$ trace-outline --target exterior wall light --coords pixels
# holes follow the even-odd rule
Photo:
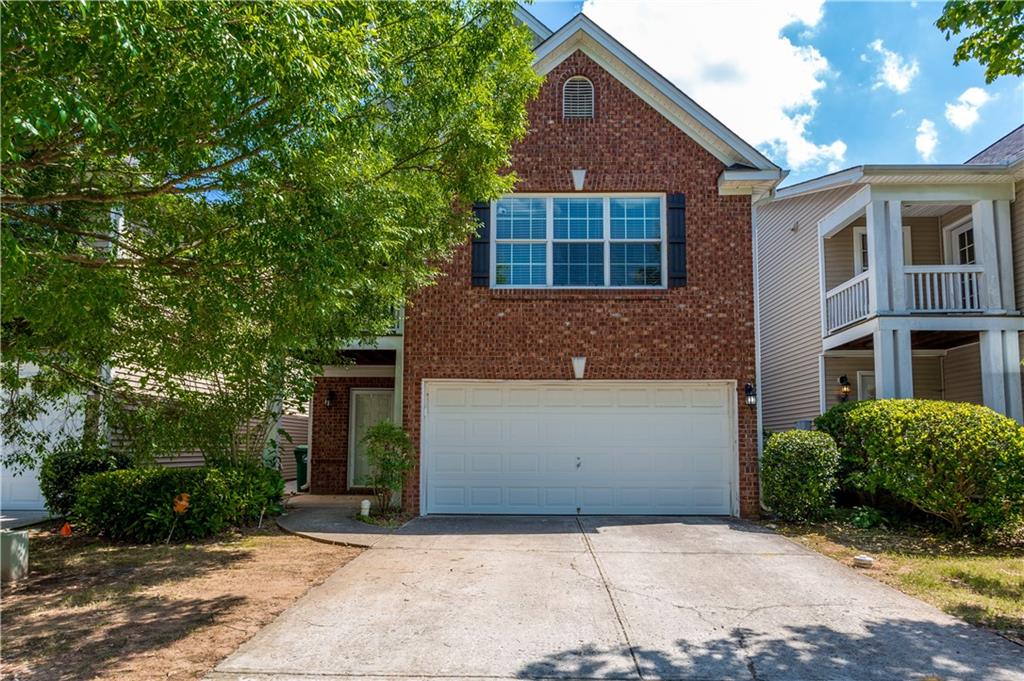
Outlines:
[[[846,374],[840,376],[838,380],[839,386],[839,398],[840,402],[844,402],[848,401],[852,390],[853,389]]]
[[[326,408],[330,408],[334,404],[336,400],[336,394],[334,390],[329,390],[326,395],[324,403]]]
[[[747,406],[753,409],[757,404],[757,395],[755,387],[750,383],[746,383],[744,387],[745,398],[745,402]]]
[[[586,365],[586,357],[581,356],[571,357],[572,368],[575,379],[583,379]]]

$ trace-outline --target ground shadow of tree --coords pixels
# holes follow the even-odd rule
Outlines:
[[[866,631],[852,633],[825,626],[787,626],[768,634],[752,628],[735,628],[719,638],[698,642],[681,639],[661,649],[637,645],[632,649],[583,646],[578,649],[557,652],[524,666],[516,676],[523,679],[639,679],[794,681],[890,681],[931,678],[946,681],[1024,681],[1024,647],[965,624],[948,624],[906,619],[887,619],[866,623]],[[633,673],[623,673],[630,666]]]
[[[244,560],[251,554],[242,544],[212,542],[186,545],[154,545],[132,546],[81,537],[70,540],[41,534],[33,541],[32,572],[29,578],[3,588],[3,651],[5,679],[11,666],[19,665],[18,681],[89,679],[110,669],[113,664],[128,657],[160,649],[206,625],[244,601],[244,597],[223,595],[204,598],[200,594],[171,598],[145,591],[149,588],[200,577]],[[23,669],[27,660],[35,661],[29,672]]]

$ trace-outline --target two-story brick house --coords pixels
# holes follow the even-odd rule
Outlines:
[[[458,249],[435,284],[418,292],[407,304],[403,323],[371,347],[350,348],[355,365],[327,367],[312,399],[311,492],[336,493],[357,489],[367,468],[359,440],[369,425],[385,418],[400,421],[416,443],[418,464],[405,485],[403,506],[417,513],[670,514],[756,514],[758,510],[758,414],[751,405],[758,375],[751,201],[770,192],[783,172],[582,14],[553,34],[523,10],[520,18],[535,33],[535,68],[545,79],[539,96],[529,104],[530,132],[513,150],[513,168],[519,179],[514,194],[476,209],[482,225],[477,237]]]

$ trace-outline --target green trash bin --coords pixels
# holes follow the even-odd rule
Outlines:
[[[306,488],[308,480],[308,445],[299,445],[294,448],[294,454],[296,462],[296,486],[297,490],[302,490]]]

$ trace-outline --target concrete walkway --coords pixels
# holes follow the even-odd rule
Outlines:
[[[353,518],[359,511],[361,501],[370,497],[366,495],[320,495],[301,494],[291,497],[285,502],[286,513],[277,519],[277,523],[284,531],[318,541],[328,543],[361,547],[372,547],[397,530],[384,528],[358,521]]]
[[[890,681],[933,678],[945,681],[1024,681],[1024,648],[965,623],[756,525],[722,519],[562,517],[430,517],[415,519],[337,571],[217,667],[209,678],[219,681],[382,679],[659,679],[771,681]]]

